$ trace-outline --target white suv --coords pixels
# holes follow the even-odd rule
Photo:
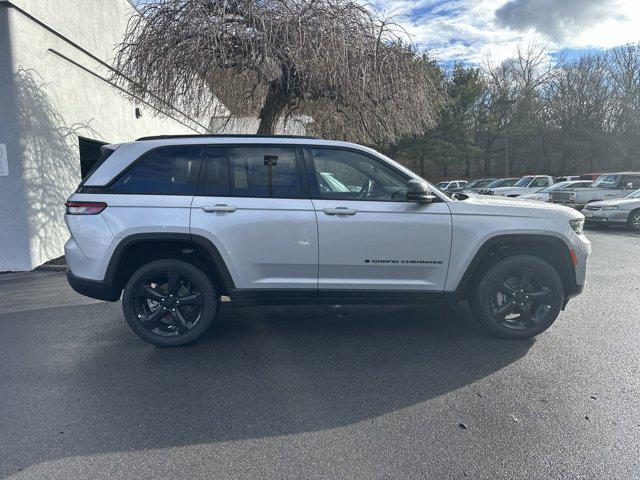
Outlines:
[[[428,302],[437,299],[468,302],[479,321],[494,334],[510,338],[527,338],[548,329],[570,297],[582,292],[590,243],[582,233],[583,215],[567,207],[502,198],[444,194],[401,165],[371,149],[355,144],[301,137],[227,136],[164,136],[104,147],[102,158],[67,201],[66,220],[71,236],[65,247],[70,285],[84,295],[111,301],[122,299],[125,318],[136,334],[155,345],[170,346],[191,342],[213,323],[222,295],[231,299],[232,304],[368,303],[375,304]]]

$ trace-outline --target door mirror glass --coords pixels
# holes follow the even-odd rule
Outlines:
[[[407,192],[406,197],[407,201],[419,203],[431,203],[437,198],[431,191],[428,184],[419,180],[413,179],[408,182],[407,187]]]

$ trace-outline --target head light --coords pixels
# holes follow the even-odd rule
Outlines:
[[[617,205],[608,205],[603,207],[603,210],[618,210],[619,208],[619,206]]]
[[[584,226],[584,219],[577,219],[569,221],[569,223],[574,232],[579,235],[582,234]]]

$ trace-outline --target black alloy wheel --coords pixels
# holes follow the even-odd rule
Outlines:
[[[522,267],[513,270],[500,276],[493,284],[491,292],[491,312],[500,324],[506,328],[518,331],[526,330],[544,322],[552,311],[553,295],[552,287],[547,279],[533,268]]]
[[[189,343],[205,331],[213,321],[217,310],[216,291],[208,278],[198,267],[181,260],[166,259],[152,262],[143,266],[133,274],[125,288],[123,299],[123,308],[127,322],[135,333],[145,340],[159,346],[175,346]]]
[[[480,323],[497,336],[508,338],[527,338],[537,335],[551,326],[561,310],[564,300],[564,290],[562,282],[556,270],[546,261],[538,257],[527,255],[514,255],[500,260],[486,271],[480,280],[473,298],[469,303]]]
[[[158,335],[167,336],[183,335],[192,329],[201,318],[203,309],[203,294],[188,277],[178,272],[158,272],[149,275],[141,281],[135,293],[135,307],[136,314],[142,326],[150,332]]]

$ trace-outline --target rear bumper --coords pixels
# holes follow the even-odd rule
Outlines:
[[[101,300],[109,301],[113,302],[119,300],[121,292],[115,288],[111,282],[103,281],[91,280],[75,276],[70,270],[67,270],[67,280],[72,289],[78,293],[85,296]]]

